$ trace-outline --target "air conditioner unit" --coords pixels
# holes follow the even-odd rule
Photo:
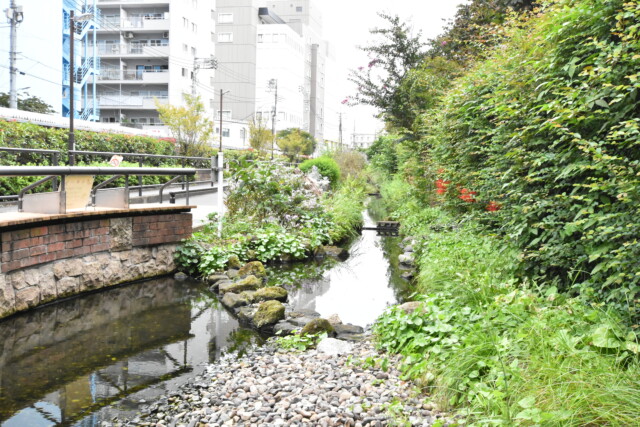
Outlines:
[[[133,33],[129,32],[127,32],[124,34],[124,38],[128,39],[132,39],[134,37]]]
[[[168,38],[169,36],[169,32],[164,32],[163,34],[163,38]]]

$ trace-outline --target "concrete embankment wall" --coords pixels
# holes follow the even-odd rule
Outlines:
[[[150,211],[141,209],[134,212],[125,211],[66,217],[60,216],[47,220],[1,227],[2,256],[0,266],[0,318],[62,298],[93,290],[169,273],[175,270],[173,255],[178,243],[192,234],[192,213],[177,210]]]

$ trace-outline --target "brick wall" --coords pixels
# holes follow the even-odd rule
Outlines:
[[[189,236],[192,232],[192,219],[190,214],[167,214],[163,215],[134,217],[133,221],[132,246],[142,246],[175,243]]]
[[[174,214],[160,214],[130,217],[123,220],[131,222],[132,228],[131,236],[127,236],[130,244],[122,247],[122,238],[116,238],[112,219],[80,219],[76,222],[61,224],[54,224],[28,228],[15,231],[1,232],[2,252],[0,273],[4,273],[20,269],[63,259],[79,257],[106,251],[128,249],[132,247],[149,246],[179,242],[192,234],[192,217],[190,213],[176,213]],[[120,224],[124,218],[118,218]]]

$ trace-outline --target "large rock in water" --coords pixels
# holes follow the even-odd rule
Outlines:
[[[301,335],[313,334],[317,334],[325,332],[330,336],[332,336],[336,333],[334,327],[330,324],[328,320],[321,318],[317,318],[319,319],[314,319],[309,322],[303,327],[301,331]]]
[[[247,291],[240,294],[229,292],[225,293],[223,298],[222,298],[221,302],[225,307],[233,309],[239,307],[247,305],[252,303],[251,294]]]
[[[347,259],[349,255],[348,251],[346,249],[335,246],[322,246],[321,250],[318,252],[318,256],[328,256],[339,259],[339,260],[343,261]]]
[[[256,277],[252,275],[235,282],[221,284],[219,287],[219,292],[222,294],[229,292],[237,293],[238,294],[244,291],[254,291],[258,289],[261,285],[261,281]]]
[[[285,318],[285,307],[281,302],[273,300],[261,302],[253,318],[253,324],[258,328],[262,328],[266,326],[273,325]]]
[[[246,264],[238,270],[238,277],[243,278],[241,277],[246,277],[252,275],[256,277],[261,279],[266,277],[266,271],[264,265],[259,261],[253,261]]]
[[[254,297],[254,301],[257,302],[272,300],[276,300],[282,302],[286,302],[288,295],[287,290],[283,288],[278,286],[268,287],[259,289],[255,292]]]
[[[227,262],[227,268],[230,269],[239,269],[243,266],[239,259],[237,255],[233,255],[231,256],[230,256]]]

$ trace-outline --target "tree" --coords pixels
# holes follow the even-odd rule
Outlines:
[[[350,72],[349,80],[355,83],[357,87],[357,94],[351,99],[351,103],[370,105],[380,110],[385,120],[397,127],[404,128],[411,127],[415,115],[407,105],[406,95],[399,88],[409,71],[419,65],[425,56],[424,48],[425,44],[420,41],[421,31],[413,36],[410,26],[400,21],[400,17],[379,13],[377,14],[388,23],[388,28],[375,28],[370,31],[372,35],[381,36],[382,40],[365,47],[359,47],[370,56],[370,63]]]
[[[277,145],[291,160],[295,159],[299,154],[309,155],[314,152],[316,145],[316,141],[311,134],[298,128],[290,128],[277,132]]]
[[[465,65],[476,59],[480,59],[495,46],[503,42],[504,38],[500,30],[500,25],[504,23],[510,11],[523,12],[531,9],[538,3],[533,0],[473,0],[468,3],[459,5],[455,16],[449,23],[442,34],[430,42],[429,55],[433,57],[440,56],[457,62],[461,65]]]
[[[29,96],[25,98],[18,98],[17,102],[17,106],[19,110],[27,111],[45,114],[50,114],[56,112],[53,107],[45,102],[41,98],[34,96]],[[0,93],[0,107],[9,108],[10,104],[10,93]]]
[[[170,130],[176,141],[176,151],[179,155],[188,156],[207,156],[211,154],[210,140],[212,132],[212,121],[205,117],[204,112],[204,106],[201,101],[199,96],[184,94],[186,106],[163,105],[156,100],[156,106],[158,110],[160,119]]]
[[[270,148],[273,141],[272,132],[268,129],[265,121],[258,120],[254,117],[249,124],[249,142],[251,147],[259,151],[265,151]]]

